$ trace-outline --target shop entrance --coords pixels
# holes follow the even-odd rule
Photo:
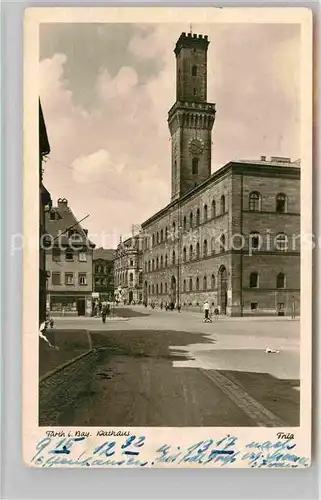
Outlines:
[[[77,301],[77,308],[78,316],[84,316],[85,314],[85,299],[83,298],[78,298]]]

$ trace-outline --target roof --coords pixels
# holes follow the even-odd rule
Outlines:
[[[95,244],[88,239],[87,232],[77,221],[77,219],[68,205],[68,201],[65,199],[59,199],[57,205],[52,207],[51,210],[46,213],[46,232],[55,238],[60,235],[60,241],[62,245],[67,245],[69,242],[68,230],[71,229],[77,232],[77,239],[73,239],[72,242],[75,245],[87,245],[94,248]],[[56,220],[51,220],[50,215],[54,211],[56,215]]]
[[[105,249],[101,247],[99,248],[95,248],[93,252],[93,260],[97,260],[100,259],[108,261],[112,261],[114,260],[115,250],[113,249]]]

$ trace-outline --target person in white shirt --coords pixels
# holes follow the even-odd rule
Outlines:
[[[204,314],[205,314],[204,321],[205,322],[211,322],[211,318],[210,320],[209,315],[210,307],[208,301],[205,301],[203,308]]]

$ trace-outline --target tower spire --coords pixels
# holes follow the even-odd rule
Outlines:
[[[192,24],[191,22],[190,24],[190,34],[192,34],[193,33]]]

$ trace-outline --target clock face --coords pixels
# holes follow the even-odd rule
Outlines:
[[[189,150],[191,154],[195,155],[199,155],[203,152],[204,148],[204,146],[203,141],[197,138],[194,138],[190,140],[189,145]]]

